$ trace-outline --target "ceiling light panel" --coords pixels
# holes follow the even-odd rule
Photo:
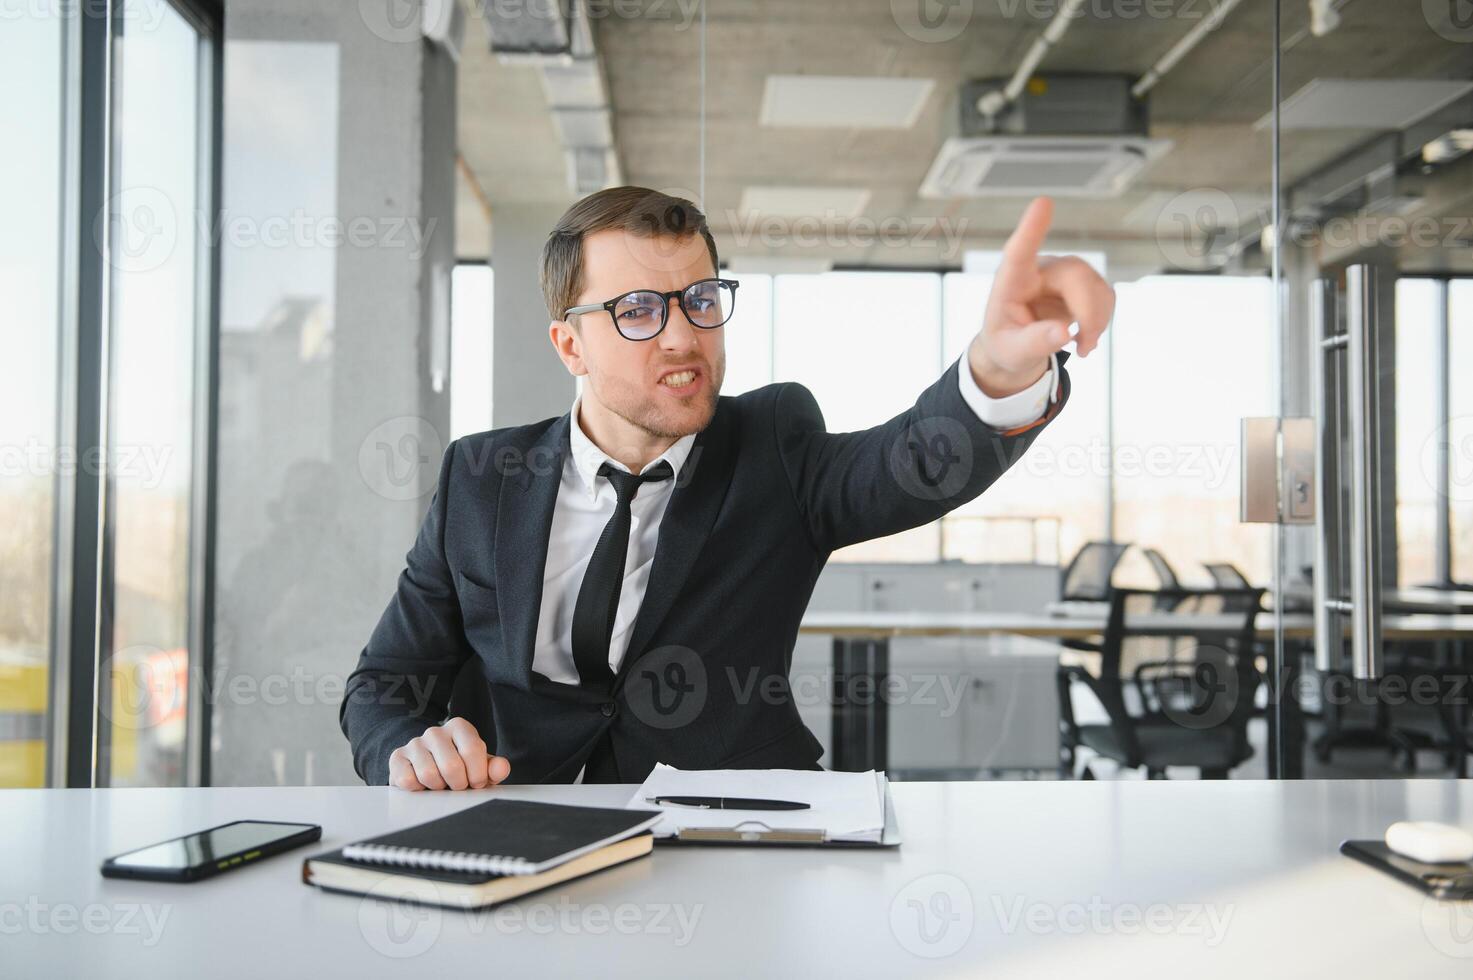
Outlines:
[[[1458,80],[1315,78],[1284,101],[1280,110],[1282,128],[1286,130],[1333,129],[1397,130],[1408,126],[1473,90],[1473,82]],[[1259,119],[1254,128],[1265,129],[1272,125],[1272,113]]]
[[[760,216],[833,218],[838,219],[852,219],[862,213],[870,198],[870,190],[862,188],[777,186],[745,187],[739,207],[741,211]]]
[[[760,117],[761,125],[775,127],[849,128],[870,129],[906,129],[913,126],[935,87],[935,79],[850,76],[771,75],[766,78]]]

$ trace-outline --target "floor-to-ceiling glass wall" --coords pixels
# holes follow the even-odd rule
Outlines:
[[[489,428],[489,386],[450,405],[452,388],[490,384],[489,270],[483,265],[454,270],[457,74],[455,59],[422,35],[417,9],[386,5],[302,5],[292,0],[243,0],[230,6],[224,47],[217,525],[211,776],[216,785],[346,784],[359,780],[337,719],[345,682],[387,601],[433,493],[442,455],[451,436]],[[464,63],[491,61],[484,28],[467,7]],[[460,316],[482,320],[456,339],[453,322]]]
[[[120,0],[111,4],[17,6],[5,12],[0,37],[0,69],[10,105],[0,179],[7,220],[0,236],[0,284],[8,309],[0,324],[0,543],[0,785],[177,785],[196,779],[187,752],[193,637],[201,628],[203,459],[208,435],[206,400],[211,283],[208,223],[212,189],[212,13],[165,0]]]
[[[1280,111],[1283,302],[1291,339],[1304,353],[1303,369],[1285,370],[1284,383],[1290,391],[1310,391],[1303,379],[1318,365],[1329,380],[1322,405],[1299,399],[1290,409],[1325,423],[1327,453],[1340,459],[1319,502],[1339,505],[1319,515],[1326,549],[1317,563],[1313,539],[1290,540],[1289,553],[1320,576],[1327,600],[1344,604],[1344,614],[1323,621],[1314,649],[1308,775],[1445,773],[1460,764],[1456,748],[1466,704],[1451,676],[1462,670],[1463,636],[1428,615],[1467,611],[1466,566],[1457,561],[1468,456],[1458,364],[1468,348],[1463,287],[1470,269],[1468,203],[1473,181],[1473,82],[1467,69],[1473,52],[1473,23],[1460,3],[1328,0],[1314,3],[1281,3],[1282,85]]]
[[[1054,198],[1054,222],[1043,251],[1081,255],[1116,287],[1119,302],[1107,342],[1088,358],[1069,361],[1073,392],[1064,412],[994,487],[938,522],[842,551],[828,567],[861,583],[817,595],[810,608],[892,610],[939,617],[961,610],[1039,614],[1060,595],[1059,570],[1091,543],[1129,545],[1113,579],[1118,585],[1211,587],[1218,580],[1208,566],[1242,575],[1248,587],[1270,588],[1277,555],[1273,526],[1239,519],[1241,419],[1276,415],[1280,356],[1267,226],[1271,197],[1274,8],[1265,4],[1060,3],[1047,4],[710,4],[703,19],[606,18],[595,32],[610,75],[617,138],[628,182],[699,194],[726,260],[744,289],[725,342],[745,388],[773,381],[800,381],[815,394],[831,432],[874,426],[897,414],[962,358],[981,324],[1001,247],[1032,196]],[[896,677],[966,677],[970,693],[955,705],[892,705],[891,759],[932,760],[935,772],[977,772],[1001,756],[1019,717],[1045,718],[1043,741],[1057,740],[1056,643],[1021,655],[1004,675],[982,674],[1015,654],[989,639],[892,640],[889,669]],[[1255,752],[1234,762],[1236,775],[1268,773],[1266,727],[1261,709],[1248,723]],[[803,636],[794,661],[818,672],[828,663],[829,639]],[[757,277],[771,310],[745,310],[745,280]],[[1097,774],[1146,773],[1096,754]],[[1265,612],[1260,663],[1267,671],[1275,641]],[[1080,718],[1105,718],[1080,687]],[[656,77],[637,68],[654,59],[666,68]],[[1041,566],[1055,569],[1052,580],[1029,577]]]
[[[6,107],[6,149],[0,153],[0,209],[7,217],[0,225],[0,293],[7,308],[0,320],[0,786],[40,786],[46,783],[50,685],[54,660],[55,584],[57,497],[62,459],[58,449],[60,368],[63,338],[65,137],[68,102],[69,33],[66,17],[55,15],[7,18],[0,37],[0,96]]]

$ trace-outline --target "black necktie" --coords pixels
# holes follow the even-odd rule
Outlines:
[[[613,679],[608,663],[611,640],[623,581],[631,523],[631,504],[640,484],[668,479],[674,474],[668,462],[662,461],[638,476],[604,463],[597,474],[607,478],[615,490],[617,498],[614,514],[604,528],[587,567],[575,605],[571,635],[572,652],[582,686],[604,689],[611,687]]]

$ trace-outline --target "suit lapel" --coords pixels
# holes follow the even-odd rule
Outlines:
[[[697,436],[662,519],[650,576],[625,654],[616,678],[616,686],[621,685],[635,660],[643,655],[653,633],[665,618],[703,547],[730,485],[736,454],[734,427],[730,411],[723,411],[723,399],[710,425]]]
[[[495,567],[507,656],[528,670],[532,662],[552,518],[560,484],[563,462],[569,446],[568,414],[555,421],[503,477],[498,496],[496,523]]]

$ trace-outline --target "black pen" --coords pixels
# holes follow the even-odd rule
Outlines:
[[[761,799],[724,797],[680,796],[665,796],[661,797],[646,798],[647,802],[662,805],[707,809],[776,810],[794,810],[809,809],[809,804],[801,802]]]

